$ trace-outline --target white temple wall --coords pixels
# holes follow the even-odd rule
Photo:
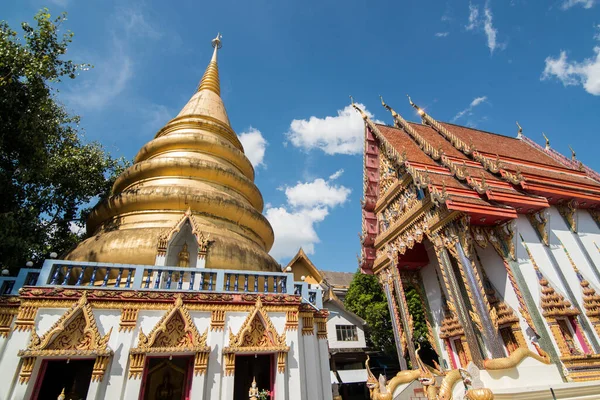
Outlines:
[[[578,226],[578,234],[588,254],[598,268],[600,268],[600,228],[589,213],[587,210],[577,210]]]
[[[291,398],[314,399],[331,399],[328,358],[318,356],[327,353],[327,343],[325,339],[318,340],[316,334],[302,336],[301,320],[298,331],[285,331],[286,316],[285,312],[273,312],[268,314],[278,333],[286,332],[286,341],[290,348],[287,360],[287,369],[283,372],[276,371],[276,400],[282,400]],[[104,335],[112,329],[109,346],[114,352],[102,382],[90,382],[87,400],[115,399],[138,400],[142,379],[129,379],[129,353],[131,348],[136,346],[140,328],[145,334],[149,334],[164,314],[166,310],[140,310],[136,326],[129,332],[119,330],[121,311],[108,309],[92,309],[99,332]],[[248,312],[226,312],[224,331],[210,331],[210,312],[191,312],[189,312],[201,335],[208,329],[207,343],[211,348],[207,373],[192,377],[191,399],[232,399],[234,376],[224,376],[223,347],[229,344],[229,328],[236,335],[248,316]],[[21,359],[17,354],[19,350],[27,348],[31,337],[31,332],[10,331],[8,338],[0,338],[3,349],[0,353],[0,374],[3,378],[3,384],[0,384],[0,400],[22,400],[30,397],[33,393],[44,357],[38,357],[32,376],[27,384],[18,383]],[[35,325],[36,332],[42,337],[49,329],[68,309],[40,308],[37,314]]]
[[[504,300],[507,305],[511,307],[514,312],[519,318],[519,325],[526,338],[528,336],[529,326],[519,311],[520,307],[519,301],[511,283],[502,259],[495,250],[492,245],[488,245],[485,249],[475,246],[478,254],[481,260],[482,267],[500,299]],[[529,340],[526,340],[527,345],[533,350],[535,349]]]

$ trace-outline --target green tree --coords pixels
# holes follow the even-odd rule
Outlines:
[[[21,268],[28,259],[39,263],[51,250],[61,254],[80,239],[72,230],[74,226],[83,227],[84,206],[94,200],[107,195],[115,176],[126,165],[122,159],[114,159],[97,143],[84,143],[79,131],[79,117],[69,114],[57,100],[56,84],[63,78],[75,78],[80,70],[87,69],[88,65],[75,63],[64,58],[73,34],[68,31],[59,37],[59,28],[66,18],[64,13],[54,20],[45,8],[35,15],[36,27],[25,22],[20,25],[23,31],[22,38],[4,21],[0,22],[0,194],[0,263],[13,269]]]
[[[347,293],[344,302],[346,308],[362,318],[367,322],[366,337],[369,346],[384,352],[393,358],[396,358],[396,350],[393,330],[386,297],[381,288],[377,280],[376,276],[363,274],[359,270],[354,276]]]

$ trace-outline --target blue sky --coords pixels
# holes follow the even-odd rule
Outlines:
[[[267,205],[265,212],[275,228],[276,242],[272,255],[285,264],[302,245],[319,269],[354,271],[357,267],[356,255],[360,252],[358,234],[361,230],[362,162],[362,123],[348,107],[350,94],[377,119],[391,124],[390,115],[379,105],[379,95],[407,119],[418,120],[404,95],[408,94],[435,118],[508,135],[517,135],[516,119],[529,137],[543,144],[542,131],[550,138],[552,147],[567,155],[569,143],[583,162],[599,171],[600,76],[600,0],[584,0],[360,1],[229,1],[21,0],[1,3],[0,15],[16,29],[20,21],[29,20],[40,7],[48,7],[53,15],[65,10],[70,14],[64,27],[76,33],[68,57],[95,66],[60,88],[59,99],[72,111],[80,115],[87,140],[99,140],[113,155],[131,158],[190,98],[211,56],[210,40],[220,31],[223,35],[223,48],[219,54],[222,95],[234,129],[241,137],[257,170],[256,180]]]

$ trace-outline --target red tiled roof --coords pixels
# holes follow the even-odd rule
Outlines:
[[[407,160],[411,162],[416,162],[434,166],[439,165],[435,162],[421,150],[417,144],[403,130],[396,128],[377,124],[378,129],[388,142],[401,154],[406,153]]]
[[[450,131],[468,145],[473,144],[478,151],[491,154],[515,158],[525,161],[529,161],[551,166],[564,168],[565,166],[556,161],[548,155],[541,151],[518,139],[461,126],[441,122],[440,124]]]

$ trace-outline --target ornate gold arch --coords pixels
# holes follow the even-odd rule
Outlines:
[[[149,354],[194,353],[195,357],[194,364],[194,371],[196,375],[205,373],[211,348],[206,345],[208,330],[200,334],[183,302],[180,293],[171,307],[158,322],[149,334],[145,335],[140,327],[137,347],[130,349],[130,359],[129,378],[137,378],[141,377],[144,367],[146,356]]]
[[[249,314],[236,335],[230,330],[229,346],[224,348],[223,352],[225,356],[225,375],[233,375],[235,366],[235,354],[254,353],[277,353],[277,366],[279,372],[284,372],[286,365],[286,355],[290,348],[286,344],[286,333],[279,335],[263,306],[260,296],[257,299],[254,310]]]
[[[206,255],[209,247],[212,242],[210,239],[210,234],[205,235],[200,229],[200,226],[197,222],[190,208],[187,209],[187,210],[173,228],[162,233],[159,237],[157,245],[157,251],[158,255],[166,255],[168,244],[175,234],[181,230],[186,220],[189,220],[192,229],[192,233],[196,238],[198,245],[198,255],[203,259]]]
[[[92,374],[92,381],[101,381],[113,351],[107,346],[112,331],[112,327],[104,337],[99,332],[91,306],[87,299],[87,292],[84,291],[79,301],[71,306],[52,326],[44,336],[39,337],[34,327],[32,329],[31,340],[26,350],[19,351],[17,355],[23,359],[20,375],[20,383],[28,383],[37,357],[58,356],[92,356],[96,358]]]

